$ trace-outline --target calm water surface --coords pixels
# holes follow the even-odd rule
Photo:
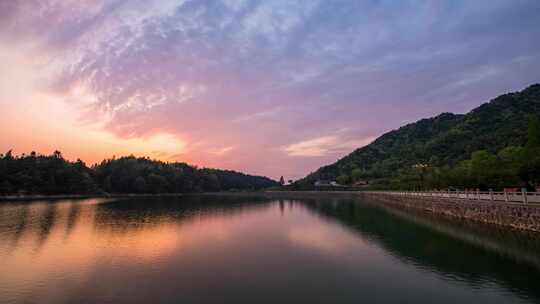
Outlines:
[[[540,303],[540,258],[538,241],[533,238],[442,221],[375,207],[360,201],[338,200],[279,200],[206,196],[163,200],[99,200],[17,203],[0,204],[0,303],[354,303]]]

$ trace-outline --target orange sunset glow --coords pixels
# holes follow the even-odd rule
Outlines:
[[[203,3],[191,4],[173,0],[156,0],[118,5],[101,1],[44,1],[34,7],[31,0],[0,3],[0,103],[3,126],[0,131],[0,151],[19,154],[34,151],[47,155],[58,149],[69,160],[81,159],[90,165],[107,158],[129,155],[143,156],[168,162],[186,162],[197,166],[233,169],[252,174],[296,179],[373,141],[377,136],[406,122],[445,111],[462,112],[473,108],[479,101],[503,91],[520,88],[537,78],[538,64],[534,33],[515,35],[511,26],[507,32],[499,32],[488,24],[474,32],[477,36],[468,39],[471,32],[454,23],[443,32],[430,31],[429,20],[444,22],[458,18],[472,20],[500,14],[515,14],[517,9],[502,2],[488,8],[471,3],[455,7],[452,14],[444,4],[426,3],[417,6],[382,5],[381,9],[396,18],[380,18],[368,13],[378,6],[356,3],[348,10],[364,16],[342,18],[330,14],[332,4],[270,3],[251,5],[246,1],[218,1],[219,10],[212,10]],[[482,50],[495,48],[505,50],[493,55],[502,58],[487,60]],[[407,66],[416,66],[415,77],[409,77]],[[500,48],[496,42],[514,39]],[[419,25],[409,24],[409,20],[421,20]],[[476,18],[464,18],[472,11]],[[492,31],[499,39],[490,39]],[[370,39],[378,31],[377,40]]]
[[[359,303],[472,304],[540,303],[540,85],[540,0],[0,0],[0,304],[40,303],[45,304],[110,303],[119,304],[176,303],[189,304]]]

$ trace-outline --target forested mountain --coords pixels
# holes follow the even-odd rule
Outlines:
[[[233,171],[212,169],[199,169],[184,163],[167,163],[146,158],[137,158],[133,156],[109,159],[89,168],[81,161],[71,162],[63,158],[60,152],[56,151],[51,155],[39,155],[33,152],[29,155],[14,156],[10,151],[0,157],[0,194],[26,193],[31,194],[72,194],[113,193],[177,193],[211,191],[244,190],[256,190],[278,185],[278,183],[266,177],[253,176]]]
[[[420,187],[419,183],[425,181],[404,182],[406,174],[410,180],[416,171],[422,170],[422,174],[416,174],[420,180],[428,173],[435,175],[459,166],[465,161],[472,157],[473,152],[481,151],[495,156],[500,160],[499,152],[508,147],[524,147],[528,140],[528,130],[531,117],[540,114],[540,84],[535,84],[519,92],[502,95],[478,107],[463,116],[445,112],[435,117],[418,121],[382,135],[372,143],[353,152],[333,164],[323,167],[299,181],[296,185],[307,186],[319,179],[338,179],[340,183],[350,184],[357,180],[369,180],[374,188],[408,188],[413,186]],[[451,182],[455,184],[455,180],[442,182],[423,186],[448,186]],[[519,181],[502,181],[498,184],[515,184]],[[480,186],[478,181],[474,181],[469,186]],[[464,181],[456,182],[465,186]]]

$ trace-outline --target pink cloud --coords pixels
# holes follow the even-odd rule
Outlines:
[[[174,0],[94,1],[14,1],[0,3],[0,43],[36,62],[23,66],[12,66],[10,74],[40,74],[27,96],[56,96],[74,117],[63,127],[81,130],[80,138],[87,137],[97,125],[104,134],[99,151],[111,144],[104,138],[113,138],[119,142],[137,141],[149,156],[170,160],[188,161],[198,165],[236,169],[250,173],[297,178],[366,144],[379,134],[409,121],[446,111],[465,111],[488,98],[538,80],[539,25],[533,14],[537,2],[525,1],[519,4],[498,3],[488,6],[473,2],[456,6],[444,1],[434,5],[433,1],[395,4],[346,1],[338,5],[328,1],[178,1]],[[17,108],[14,87],[1,102],[4,109]],[[41,100],[30,101],[33,107],[44,106]]]

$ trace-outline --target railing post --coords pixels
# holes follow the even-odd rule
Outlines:
[[[506,189],[504,189],[504,193],[505,201],[508,202],[509,200],[508,195],[508,191],[507,193]]]
[[[523,203],[526,204],[527,204],[527,192],[526,188],[522,188],[522,193]]]
[[[493,189],[489,189],[490,199],[492,202],[494,200],[493,191]]]

